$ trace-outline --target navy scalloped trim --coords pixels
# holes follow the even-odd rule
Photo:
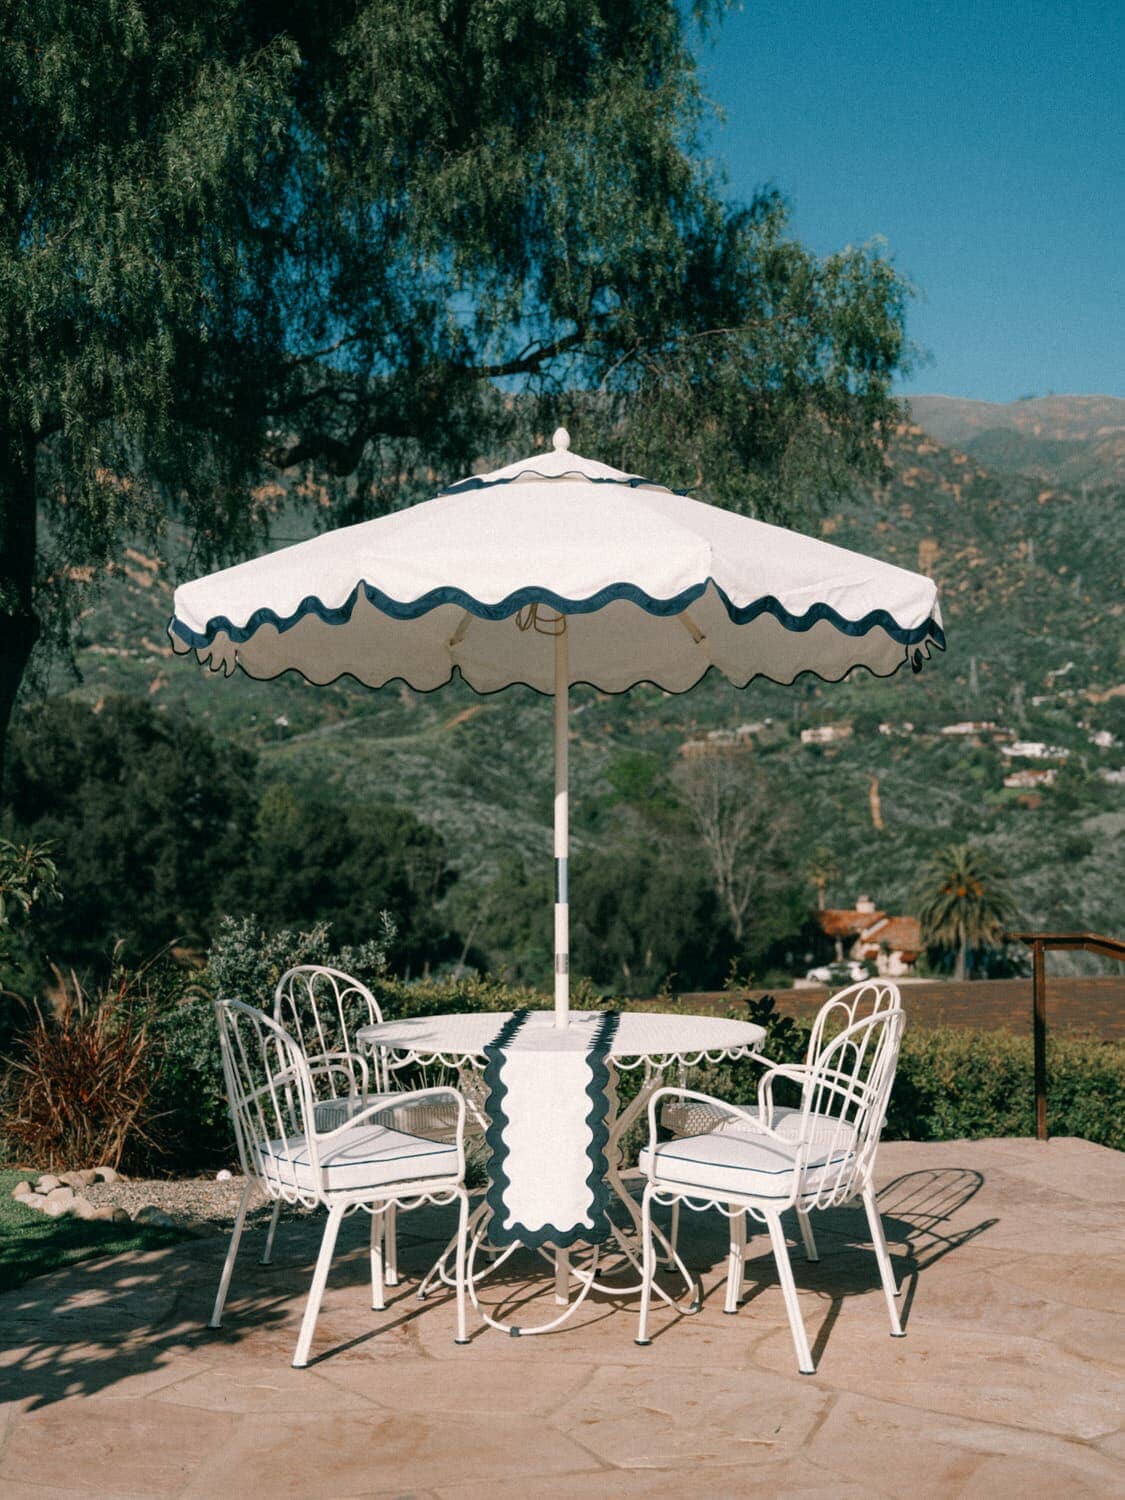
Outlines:
[[[590,1243],[604,1241],[612,1231],[608,1215],[610,1192],[606,1179],[608,1168],[606,1149],[609,1141],[608,1052],[620,1023],[620,1013],[611,1011],[603,1013],[587,1052],[592,1076],[586,1090],[592,1105],[585,1122],[590,1127],[588,1188],[591,1194],[591,1227],[575,1226],[565,1231],[550,1223],[533,1230],[520,1223],[505,1226],[506,1207],[504,1197],[510,1183],[506,1170],[508,1147],[503,1135],[509,1121],[503,1105],[508,1091],[502,1077],[505,1049],[529,1018],[530,1010],[515,1011],[500,1029],[493,1041],[482,1049],[487,1063],[483,1074],[488,1091],[486,1143],[490,1149],[489,1182],[485,1197],[492,1215],[487,1238],[494,1247],[517,1243],[535,1249],[547,1244],[565,1249],[580,1241]]]
[[[549,475],[533,468],[526,468],[513,475],[491,479],[481,476],[472,476],[458,482],[439,492],[436,498],[508,485],[532,476],[544,480],[554,481],[573,477],[590,484],[601,485],[615,485],[634,489],[644,487],[690,499],[690,491],[670,489],[667,485],[638,476],[590,476],[577,469],[565,471],[557,475]]]
[[[252,613],[244,626],[235,626],[226,616],[211,617],[204,631],[196,632],[173,615],[168,631],[196,651],[210,646],[217,635],[224,632],[232,644],[245,644],[263,624],[272,624],[282,635],[311,613],[330,626],[348,624],[361,591],[374,608],[394,619],[412,620],[450,603],[479,618],[494,621],[506,619],[536,602],[566,614],[590,614],[617,600],[625,600],[660,618],[679,614],[713,586],[733,624],[748,624],[760,615],[768,612],[788,631],[805,632],[824,619],[842,633],[856,638],[878,627],[903,646],[916,646],[929,639],[944,650],[945,634],[932,616],[915,628],[900,627],[888,611],[876,608],[856,622],[845,618],[825,602],[812,605],[802,616],[790,613],[775,596],[765,596],[745,606],[734,605],[720,586],[710,577],[668,599],[655,599],[634,583],[611,584],[584,599],[570,599],[540,586],[526,586],[493,605],[479,601],[465,591],[454,587],[439,587],[412,601],[399,601],[361,580],[341,606],[326,606],[315,596],[307,596],[290,616],[282,617],[266,606]]]

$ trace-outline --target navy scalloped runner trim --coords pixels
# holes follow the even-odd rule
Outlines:
[[[610,1235],[607,1145],[609,1138],[609,1076],[608,1053],[620,1023],[620,1012],[603,1012],[586,1055],[590,1063],[591,1077],[586,1090],[592,1104],[585,1122],[590,1127],[588,1187],[590,1191],[592,1227],[577,1225],[564,1230],[550,1223],[533,1230],[518,1222],[506,1225],[505,1194],[510,1184],[506,1169],[508,1149],[503,1132],[510,1122],[503,1106],[508,1090],[502,1078],[505,1049],[526,1023],[531,1011],[525,1009],[512,1014],[483,1051],[486,1061],[484,1077],[489,1093],[486,1107],[489,1121],[485,1139],[491,1153],[486,1200],[492,1215],[487,1238],[494,1247],[518,1243],[534,1249],[546,1245],[565,1249],[580,1241],[591,1244],[603,1241]]]

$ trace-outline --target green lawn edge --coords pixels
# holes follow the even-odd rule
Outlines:
[[[10,1194],[20,1180],[34,1180],[38,1171],[0,1169],[0,1294],[14,1289],[30,1280],[84,1260],[108,1257],[125,1252],[166,1248],[190,1237],[185,1230],[130,1224],[115,1224],[64,1217],[52,1220],[38,1210],[26,1208]]]

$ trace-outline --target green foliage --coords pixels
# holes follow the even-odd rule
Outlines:
[[[887,1139],[933,1141],[1034,1135],[1035,1128],[1032,1045],[1029,1039],[1000,1031],[913,1028],[904,1036],[884,1134]],[[1065,1033],[1048,1039],[1048,1118],[1051,1135],[1075,1135],[1118,1150],[1125,1149],[1125,1044]],[[709,1064],[692,1071],[691,1086],[738,1103],[755,1104],[761,1068],[751,1061]],[[808,1043],[808,1029],[777,1017],[772,997],[766,997],[745,1017],[767,1026],[767,1037],[758,1050],[778,1063],[804,1062]],[[795,1084],[779,1079],[775,1086],[775,1102],[782,1105],[800,1102]]]
[[[221,1058],[213,1008],[215,998],[231,999],[272,1012],[274,990],[283,973],[298,964],[317,964],[341,969],[371,986],[386,973],[388,945],[394,940],[393,923],[381,918],[382,937],[354,947],[333,947],[327,923],[318,924],[307,931],[266,931],[254,915],[222,918],[209,958],[208,968],[195,983],[183,984],[179,992],[168,995],[153,1023],[154,1045],[160,1060],[153,1101],[154,1113],[158,1116],[162,1151],[166,1158],[186,1166],[226,1161],[232,1149],[231,1127],[223,1086]]]
[[[575,966],[608,992],[630,995],[652,995],[667,984],[677,990],[702,987],[712,975],[727,968],[732,952],[731,934],[712,887],[697,862],[672,863],[654,858],[646,847],[633,844],[595,860],[577,858],[573,861],[572,944]]]
[[[929,1140],[1033,1135],[1035,1129],[1032,1042],[1003,1032],[973,1032],[956,1029],[914,1030],[905,1034],[887,1122],[887,1138]],[[1117,1150],[1125,1149],[1125,1044],[1063,1033],[1048,1038],[1048,1126],[1052,1135],[1076,1135]]]
[[[924,940],[930,945],[954,950],[956,957],[954,978],[965,978],[969,950],[999,945],[1005,925],[1014,918],[1015,908],[1000,863],[991,851],[966,844],[952,844],[936,852],[918,874],[916,902]]]
[[[80,965],[101,962],[119,937],[127,941],[127,956],[135,960],[174,940],[202,944],[251,846],[255,799],[252,754],[218,743],[208,731],[176,716],[159,714],[146,702],[118,697],[107,700],[99,713],[74,700],[51,700],[24,715],[12,737],[9,770],[9,820],[26,838],[51,842],[66,901],[38,912],[33,934],[39,949],[62,961]]]
[[[221,0],[31,0],[3,9],[0,57],[0,608],[9,649],[0,662],[0,730],[38,632],[65,638],[85,579],[130,531],[157,536],[170,507],[195,538],[194,565],[247,549],[266,512],[243,498],[267,457],[282,471],[315,466],[335,489],[334,522],[384,508],[479,457],[549,429],[561,397],[577,412],[586,445],[679,482],[703,471],[719,499],[776,516],[880,463],[880,433],[896,414],[890,382],[904,360],[904,281],[875,247],[818,257],[790,237],[785,203],[771,191],[746,206],[729,205],[702,151],[702,107],[688,19],[674,0],[531,0],[501,6],[431,0],[400,7],[369,0],[240,6]]]
[[[13,931],[28,919],[35,907],[61,899],[57,867],[52,856],[52,844],[44,842],[15,844],[0,838],[0,970],[7,966],[12,956],[10,942]]]
[[[264,794],[257,820],[255,858],[240,878],[241,896],[270,928],[330,922],[337,941],[359,945],[376,928],[378,912],[388,913],[395,926],[394,961],[400,972],[415,972],[453,956],[455,942],[437,906],[454,881],[442,837],[406,809],[387,804],[360,805],[307,796],[297,797],[286,783],[273,783]]]

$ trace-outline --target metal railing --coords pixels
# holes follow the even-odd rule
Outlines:
[[[1036,1138],[1043,1141],[1047,1140],[1046,997],[1044,960],[1046,951],[1087,951],[1125,962],[1125,941],[1090,932],[1069,933],[1011,932],[1005,935],[1007,940],[1025,943],[1032,951],[1032,981]]]

